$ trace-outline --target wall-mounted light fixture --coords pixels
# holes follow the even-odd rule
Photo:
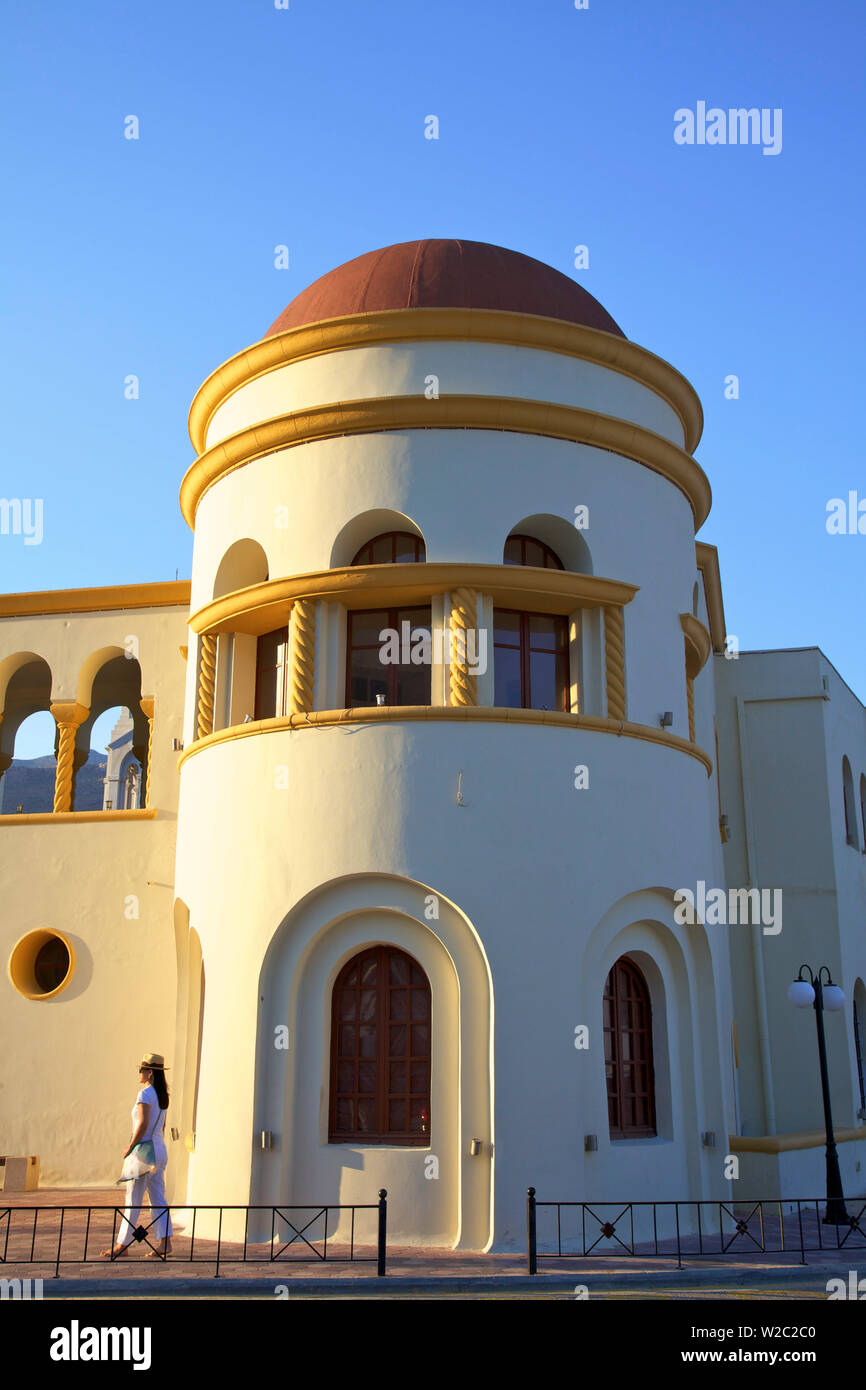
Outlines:
[[[470,1156],[478,1156],[482,1150],[482,1141],[477,1138],[473,1138],[470,1142]]]
[[[584,1148],[585,1152],[594,1152],[598,1150],[598,1137],[594,1134],[588,1134],[584,1136]]]
[[[274,1137],[273,1132],[266,1130],[261,1130],[261,1148],[264,1150],[271,1150],[274,1146]]]
[[[182,751],[184,746],[182,741],[177,738],[172,738],[172,748],[174,752]]]
[[[706,1131],[701,1133],[701,1142],[703,1147],[708,1148],[714,1148],[716,1145],[716,1136],[714,1131]]]
[[[664,728],[672,726],[673,720],[673,715],[672,711],[665,711],[660,717],[660,726]]]

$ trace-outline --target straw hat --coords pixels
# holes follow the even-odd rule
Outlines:
[[[169,1069],[165,1064],[163,1055],[154,1053],[148,1053],[144,1055],[139,1068],[159,1069],[164,1071]]]

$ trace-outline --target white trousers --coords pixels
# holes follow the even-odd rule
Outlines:
[[[165,1204],[165,1169],[168,1157],[165,1148],[154,1143],[157,1166],[156,1170],[127,1183],[127,1201],[118,1238],[119,1245],[127,1246],[132,1243],[134,1230],[138,1226],[144,1196],[147,1191],[152,1215],[156,1217],[148,1232],[148,1240],[162,1240],[172,1236],[171,1216]]]

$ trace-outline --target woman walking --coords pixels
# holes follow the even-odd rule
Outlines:
[[[134,1180],[127,1186],[127,1203],[122,1220],[120,1236],[115,1245],[101,1252],[102,1257],[115,1258],[126,1255],[139,1220],[143,1197],[147,1190],[152,1214],[159,1211],[153,1218],[153,1230],[157,1241],[161,1241],[161,1249],[150,1251],[147,1257],[152,1258],[171,1253],[171,1216],[165,1204],[164,1179],[167,1155],[164,1139],[164,1127],[169,1098],[165,1075],[166,1068],[163,1055],[148,1053],[142,1060],[139,1071],[140,1088],[132,1112],[134,1132],[123,1158],[127,1157],[138,1143],[149,1139],[153,1143],[156,1169]]]

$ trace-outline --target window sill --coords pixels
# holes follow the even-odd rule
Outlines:
[[[158,814],[156,808],[121,810],[53,812],[44,812],[0,814],[0,825],[23,825],[69,823],[85,823],[110,821],[153,820]]]

